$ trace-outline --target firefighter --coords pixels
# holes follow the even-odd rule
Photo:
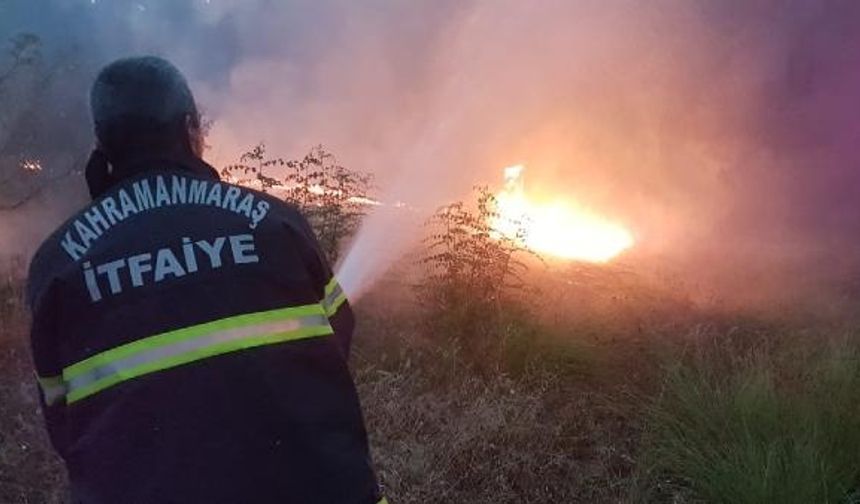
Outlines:
[[[66,463],[74,502],[88,504],[229,503],[372,504],[383,503],[372,468],[358,397],[347,364],[354,316],[307,222],[295,208],[267,194],[220,181],[216,171],[201,159],[200,116],[186,81],[175,67],[161,58],[142,57],[118,60],[100,71],[89,95],[97,145],[85,172],[93,201],[50,236],[33,256],[27,293],[33,316],[31,343],[46,422],[53,445]]]

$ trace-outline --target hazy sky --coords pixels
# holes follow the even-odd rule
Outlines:
[[[25,30],[42,36],[47,57],[70,54],[81,63],[65,82],[64,97],[83,99],[94,69],[115,57],[150,52],[171,58],[187,74],[206,114],[214,121],[208,157],[216,165],[231,161],[244,149],[264,140],[275,154],[298,157],[313,144],[324,143],[347,165],[375,173],[384,198],[406,200],[428,207],[463,194],[475,183],[498,183],[502,166],[526,162],[528,188],[549,196],[570,197],[633,228],[644,251],[801,249],[854,245],[860,226],[860,1],[766,0],[426,0],[209,0],[0,0],[0,39]]]

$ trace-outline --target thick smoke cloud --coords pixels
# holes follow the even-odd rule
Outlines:
[[[130,53],[154,53],[169,57],[186,72],[205,111],[214,122],[209,160],[222,165],[262,139],[276,155],[298,156],[315,143],[324,143],[346,164],[375,174],[384,199],[426,209],[466,194],[474,183],[499,181],[501,166],[525,162],[528,189],[541,194],[572,198],[631,227],[638,239],[637,254],[667,256],[697,264],[714,257],[725,264],[785,261],[793,267],[850,255],[860,223],[857,165],[860,158],[860,4],[851,1],[633,0],[547,0],[539,2],[492,0],[410,2],[397,0],[185,1],[24,0],[0,3],[0,35],[32,30],[44,38],[46,49],[76,47],[79,68],[65,85],[64,96],[85,96],[85,82],[100,64]],[[357,251],[363,271],[378,269],[409,243],[409,237],[387,237],[386,246]],[[389,222],[377,216],[362,231],[368,237],[385,236]]]

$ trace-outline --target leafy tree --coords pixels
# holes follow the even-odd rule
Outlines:
[[[366,214],[369,205],[376,204],[371,197],[372,181],[371,175],[347,168],[338,163],[335,156],[319,145],[314,147],[301,159],[291,160],[267,156],[265,145],[261,143],[242,155],[238,163],[226,166],[221,173],[233,182],[262,190],[276,195],[298,207],[308,219],[316,234],[322,248],[330,262],[337,262],[343,242],[354,234],[362,217]],[[281,174],[272,173],[277,169]]]

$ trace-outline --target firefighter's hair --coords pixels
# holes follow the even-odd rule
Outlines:
[[[144,56],[117,60],[103,68],[99,73],[90,91],[90,105],[96,136],[110,159],[117,161],[143,150],[148,151],[174,148],[179,145],[191,148],[196,139],[189,137],[188,127],[199,129],[200,118],[193,96],[185,78],[176,67],[164,59],[152,56]]]

